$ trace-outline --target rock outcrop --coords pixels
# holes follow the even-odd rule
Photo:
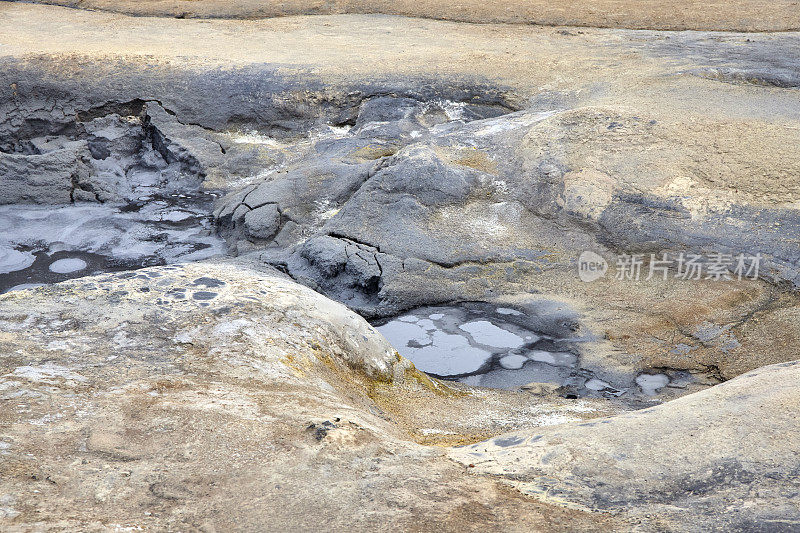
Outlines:
[[[800,362],[795,361],[762,368],[707,390],[648,409],[584,423],[501,435],[485,442],[454,449],[449,456],[474,467],[473,472],[503,477],[515,486],[546,501],[604,511],[624,510],[632,516],[662,516],[663,528],[690,531],[794,531],[800,524],[798,504],[800,460],[797,453],[798,409],[797,383],[800,378]]]
[[[276,4],[259,0],[206,0],[199,2],[188,0],[151,0],[144,2],[129,0],[33,0],[39,3],[50,4],[136,15],[184,18],[223,18],[248,19],[303,15],[358,13],[363,14],[387,14],[476,23],[500,23],[533,24],[552,26],[578,26],[670,30],[786,31],[800,29],[800,23],[794,3],[790,1],[737,0],[725,2],[724,6],[682,0],[668,4],[654,0],[632,2],[604,0],[589,5],[573,0],[555,3],[542,0],[531,1],[508,0],[489,2],[468,1],[453,5],[436,0],[415,1],[399,0],[346,0],[330,4],[313,3],[306,0],[292,0]]]
[[[709,372],[726,379],[761,365],[795,359],[792,351],[760,349],[772,339],[754,332],[771,322],[751,323],[752,312],[775,317],[784,327],[782,335],[795,335],[796,328],[777,316],[796,314],[795,295],[734,275],[734,257],[759,257],[760,277],[774,283],[796,283],[799,260],[792,236],[797,228],[794,188],[800,162],[786,147],[800,142],[794,129],[698,120],[689,125],[654,113],[635,115],[628,109],[587,107],[553,112],[522,111],[486,119],[452,120],[427,128],[417,124],[414,136],[403,136],[407,100],[380,99],[383,109],[393,105],[399,119],[367,122],[371,109],[366,103],[353,131],[341,138],[317,142],[317,153],[223,199],[214,216],[234,249],[282,269],[297,280],[371,317],[389,316],[415,306],[459,300],[486,300],[502,295],[542,292],[564,298],[587,314],[587,331],[612,342],[586,347],[586,365],[598,358],[618,387],[627,382],[609,368],[678,368]],[[724,279],[718,283],[705,274],[681,279],[673,267],[677,256],[712,258],[716,253],[731,258]],[[576,263],[581,250],[593,250],[607,256],[611,272],[594,286],[578,282]],[[639,254],[644,260],[638,281],[623,279],[615,254]],[[646,282],[648,264],[666,254],[673,259],[672,270]],[[379,152],[376,160],[362,160],[362,151],[388,145],[393,153]],[[615,303],[622,291],[633,315],[621,316]],[[703,291],[708,297],[703,310],[696,309],[693,291]],[[668,308],[661,303],[666,290],[670,295]],[[759,134],[760,143],[742,142]],[[744,326],[752,335],[736,333]]]
[[[798,530],[797,349],[800,344],[798,213],[800,198],[800,36],[796,33],[686,32],[492,24],[497,21],[657,28],[784,30],[798,27],[792,1],[736,0],[724,10],[713,4],[601,3],[410,4],[306,3],[63,1],[68,8],[0,1],[0,293],[0,353],[0,530],[52,529],[255,530],[783,531]],[[416,353],[450,342],[448,356],[472,347],[471,360],[425,367],[463,383],[442,382],[420,372],[364,320],[388,332],[410,332]],[[551,362],[552,380],[516,376],[509,390],[472,387],[492,371],[515,372]],[[410,14],[484,24],[358,14],[265,18],[283,14],[341,12]],[[687,274],[684,259],[697,255],[702,274]],[[744,271],[731,263],[742,254],[752,261]],[[170,17],[127,17],[109,11]]]

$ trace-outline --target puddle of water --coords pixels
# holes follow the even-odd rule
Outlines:
[[[62,206],[14,205],[0,207],[0,292],[55,282],[96,273],[125,270],[155,265],[204,259],[224,252],[224,243],[215,234],[209,214],[214,196],[209,194],[177,195],[149,198],[133,203],[112,205],[87,203]]]
[[[86,261],[76,257],[71,257],[69,258],[60,259],[53,262],[48,267],[51,272],[62,274],[67,274],[84,270],[88,265]]]

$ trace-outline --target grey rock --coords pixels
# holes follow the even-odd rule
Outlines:
[[[380,253],[374,248],[364,244],[329,236],[317,236],[309,239],[300,245],[295,253],[288,260],[287,267],[292,276],[305,280],[308,284],[323,292],[335,295],[336,299],[352,307],[365,310],[370,309],[379,303],[377,297],[382,288],[384,269],[398,268],[398,261],[390,256]]]
[[[432,284],[411,288],[423,281],[405,267],[416,259],[428,264],[424,268],[450,291],[451,298],[483,297],[534,286],[541,271],[572,268],[571,257],[556,258],[549,250],[608,248],[646,254],[665,250],[701,253],[761,253],[765,259],[762,275],[777,280],[796,280],[800,258],[784,235],[796,225],[793,210],[781,208],[764,209],[749,205],[746,200],[697,212],[694,200],[675,193],[642,193],[653,181],[669,182],[670,160],[686,160],[688,165],[700,156],[693,144],[676,141],[684,127],[604,108],[581,108],[552,113],[522,112],[431,130],[415,142],[398,136],[394,141],[403,147],[379,161],[357,179],[348,179],[350,166],[339,162],[361,140],[369,140],[369,129],[338,140],[326,140],[318,156],[258,185],[240,201],[252,206],[274,201],[303,230],[300,235],[330,236],[368,245],[402,267],[382,270],[380,283],[362,283],[378,294],[364,294],[363,302],[380,302],[358,310],[369,314],[382,307],[386,315],[398,311],[393,303],[413,292],[429,292],[431,304],[439,298]],[[314,261],[286,259],[303,254],[292,245],[280,244],[285,253],[264,254],[265,261],[286,265],[290,272],[317,287],[328,287],[326,268],[314,273]],[[378,99],[364,104],[364,116],[407,121],[414,102]],[[619,143],[619,148],[593,168],[583,152],[603,142]],[[324,220],[310,216],[308,205],[331,198],[336,215]],[[642,153],[625,141],[632,133],[663,148]],[[787,157],[773,174],[791,173],[797,162]],[[511,263],[525,263],[524,271],[516,270],[514,283],[505,274]],[[310,178],[337,169],[339,179]],[[480,281],[471,278],[479,272],[493,272]],[[734,227],[751,227],[752,231],[730,231]],[[719,194],[696,190],[696,194]],[[665,138],[663,131],[676,131]]]
[[[420,107],[420,102],[409,98],[379,97],[366,100],[360,107],[357,120],[354,127],[358,130],[362,128],[369,123],[394,122],[405,119]]]
[[[153,147],[164,159],[169,164],[178,164],[181,171],[204,179],[215,171],[222,161],[223,149],[219,143],[212,140],[210,135],[198,126],[188,126],[180,123],[175,116],[169,114],[157,102],[148,102],[144,105],[143,114],[145,121],[145,125],[151,137]]]
[[[265,204],[265,205],[249,211],[244,216],[244,226],[245,230],[249,236],[260,239],[269,239],[275,235],[279,231],[281,224],[281,216],[276,204]]]

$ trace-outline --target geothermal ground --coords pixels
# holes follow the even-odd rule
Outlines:
[[[40,3],[0,2],[0,531],[341,531],[800,531],[800,144],[800,4],[791,0],[546,2],[263,2],[66,0]]]

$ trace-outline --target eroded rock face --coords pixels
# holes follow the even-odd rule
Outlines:
[[[793,442],[798,431],[797,404],[797,381],[800,376],[800,361],[765,367],[715,387],[659,406],[615,417],[540,431],[520,432],[498,436],[489,441],[451,450],[450,456],[465,464],[473,464],[476,472],[505,477],[521,490],[547,500],[576,504],[587,508],[610,511],[624,509],[636,515],[663,514],[675,525],[692,516],[692,531],[711,527],[730,530],[791,530],[800,518],[797,475],[800,465]]]
[[[21,127],[12,132],[0,126],[0,186],[4,192],[0,205],[0,255],[10,259],[0,260],[0,292],[21,286],[62,281],[70,277],[208,257],[221,253],[225,247],[215,235],[208,216],[217,193],[203,186],[212,170],[211,157],[205,153],[197,157],[176,142],[178,128],[161,115],[168,115],[156,102],[127,104],[61,119],[54,112],[49,121],[31,119],[36,128]],[[67,270],[63,261],[71,261],[72,267]]]
[[[8,193],[0,200],[1,204],[61,204],[79,202],[133,202],[152,195],[187,194],[202,188],[211,189],[220,188],[220,174],[228,181],[234,180],[248,163],[270,161],[269,156],[252,149],[237,151],[234,144],[231,154],[226,158],[226,138],[197,126],[185,125],[155,101],[136,100],[108,108],[76,113],[73,121],[55,116],[35,122],[36,127],[0,128],[0,183]]]

